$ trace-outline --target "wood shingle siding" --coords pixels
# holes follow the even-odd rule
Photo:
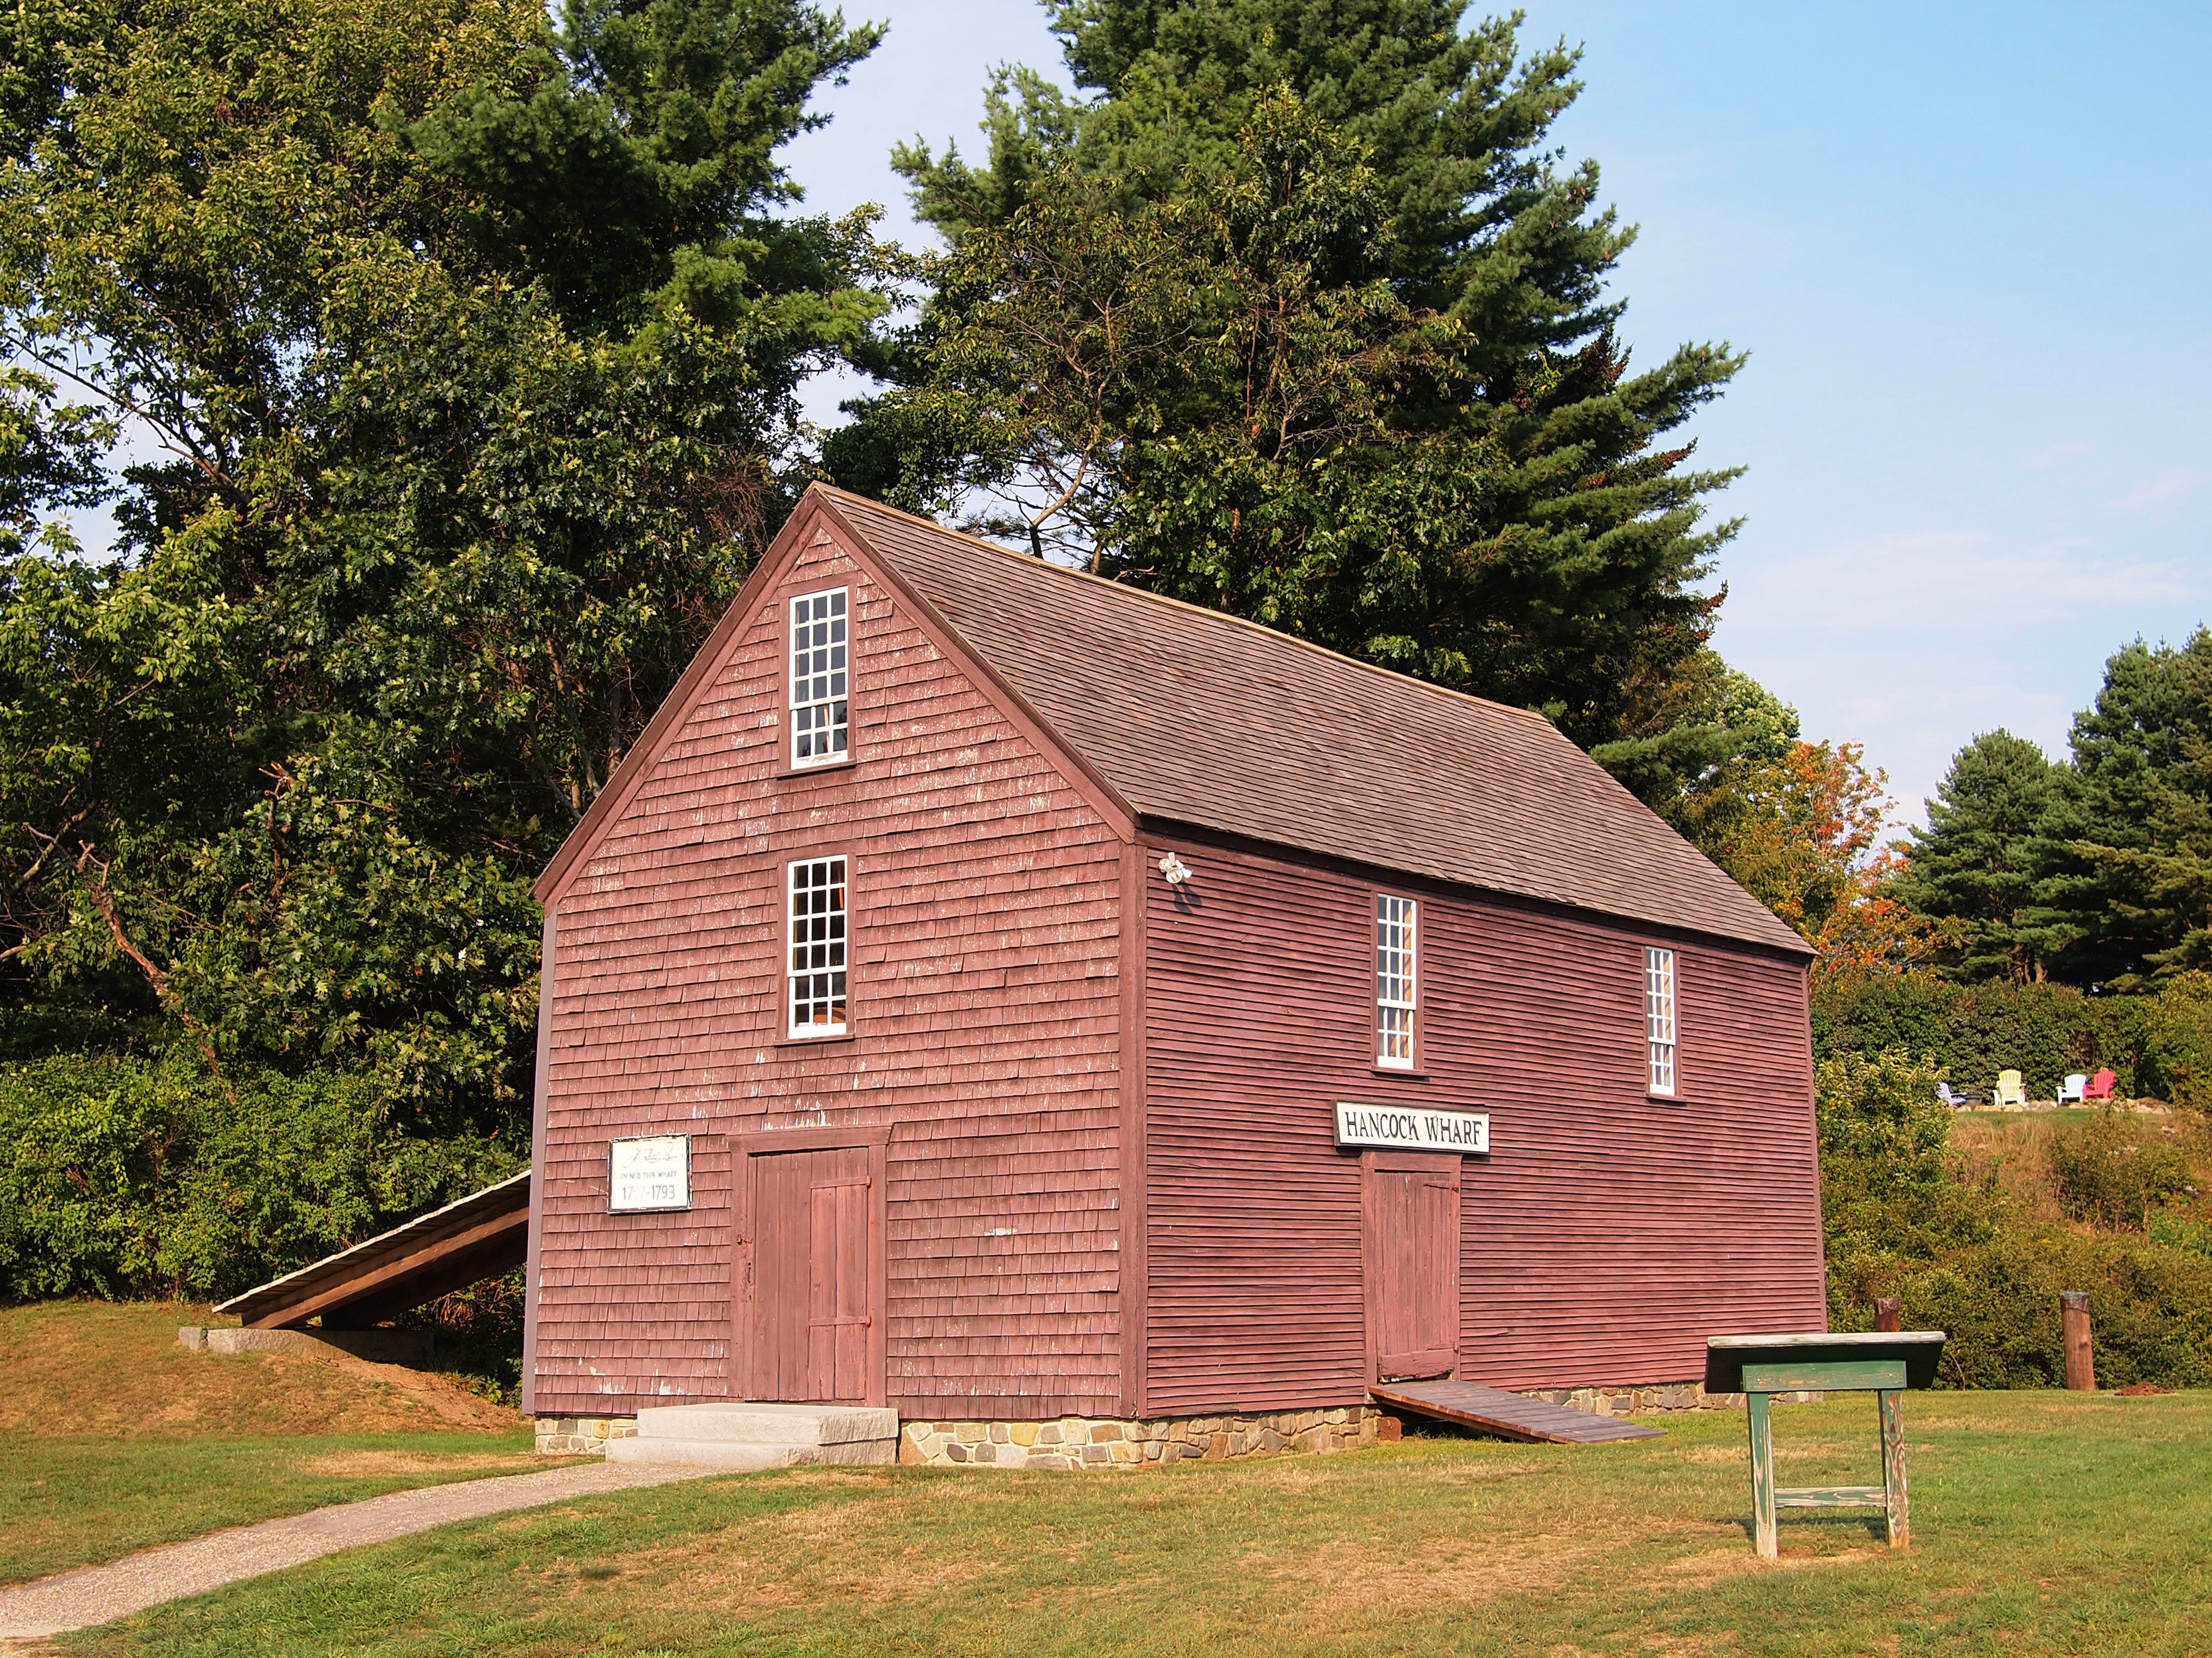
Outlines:
[[[1686,1381],[1699,1374],[1707,1333],[1817,1327],[1824,1314],[1802,944],[1542,720],[1352,663],[1243,623],[1055,569],[819,487],[811,492],[536,888],[547,909],[526,1367],[529,1407],[549,1416],[605,1417],[652,1404],[825,1383],[936,1421],[1282,1412],[1360,1402],[1385,1341],[1410,1370],[1449,1359],[1460,1379],[1514,1389]],[[791,598],[841,586],[849,591],[850,760],[793,770],[785,696]],[[787,865],[842,857],[849,904],[846,1034],[787,1040]],[[1449,1181],[1378,1197],[1370,1175],[1424,1173],[1334,1144],[1338,1100],[1489,1113],[1492,1152],[1459,1162],[1455,1240]],[[1419,902],[1415,1069],[1376,1068],[1376,893]],[[662,1133],[690,1136],[691,1208],[684,1212],[608,1213],[609,1142]],[[1675,950],[1680,1023],[1676,1098],[1648,1096],[1644,950]],[[1386,1245],[1422,1316],[1378,1316],[1373,1253]],[[836,1283],[799,1294],[798,1262],[828,1250]],[[781,1276],[763,1289],[753,1239],[766,1224]],[[1192,877],[1170,885],[1158,862],[1172,853]]]
[[[1118,1409],[1121,1386],[1116,1293],[1121,842],[1085,799],[840,547],[811,545],[726,641],[712,679],[556,897],[542,1228],[538,1259],[534,1408],[544,1413],[596,1413],[732,1393],[732,1280],[747,1243],[733,1235],[731,1145],[750,1131],[816,1122],[889,1126],[886,1336],[889,1402],[912,1412],[1021,1399],[1027,1412]],[[781,619],[789,593],[849,583],[855,608],[853,726],[857,765],[781,777]],[[852,1037],[814,1045],[781,1041],[784,864],[810,852],[850,859]],[[657,1132],[693,1134],[694,1206],[688,1214],[606,1214],[607,1142]]]

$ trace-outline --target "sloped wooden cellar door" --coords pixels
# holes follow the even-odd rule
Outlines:
[[[866,1146],[758,1153],[748,1157],[752,1182],[751,1334],[749,1396],[761,1400],[814,1402],[875,1402],[881,1395],[878,1294],[877,1171]]]
[[[1447,1376],[1456,1368],[1460,1299],[1461,1158],[1447,1155],[1370,1151],[1363,1155],[1364,1274],[1372,1382]]]

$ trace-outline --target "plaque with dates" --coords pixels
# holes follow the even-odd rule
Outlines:
[[[611,1144],[609,1212],[617,1213],[688,1210],[691,1206],[689,1175],[690,1137],[683,1134],[617,1139]]]

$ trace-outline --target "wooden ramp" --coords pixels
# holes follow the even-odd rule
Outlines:
[[[526,1245],[532,1176],[526,1172],[224,1303],[215,1311],[237,1315],[247,1328],[299,1327],[319,1315],[325,1328],[365,1328],[441,1296],[524,1263]]]
[[[1382,1404],[1526,1442],[1589,1443],[1664,1436],[1654,1427],[1550,1404],[1522,1395],[1469,1382],[1449,1380],[1386,1383],[1369,1388],[1370,1396]]]

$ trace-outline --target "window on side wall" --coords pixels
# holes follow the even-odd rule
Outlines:
[[[791,602],[791,664],[789,689],[792,764],[795,768],[837,762],[849,756],[848,589],[840,588],[796,597]]]
[[[848,1027],[848,906],[847,859],[840,856],[794,861],[788,865],[788,1035],[795,1038],[844,1035]]]
[[[1645,951],[1645,980],[1650,1094],[1671,1097],[1676,1093],[1678,1027],[1676,958],[1673,950],[1648,946]]]
[[[1376,1064],[1380,1068],[1410,1070],[1415,1066],[1417,992],[1417,912],[1414,900],[1382,893],[1376,898]]]

